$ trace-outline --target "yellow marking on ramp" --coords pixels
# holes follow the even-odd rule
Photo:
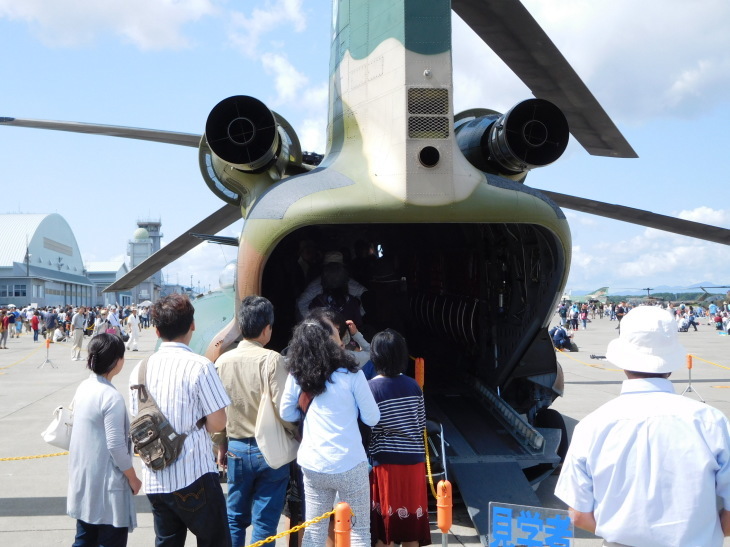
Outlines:
[[[21,363],[29,358],[40,350],[42,346],[39,346],[34,350],[29,353],[23,358],[9,365],[4,366],[0,368],[0,370],[8,369]]]

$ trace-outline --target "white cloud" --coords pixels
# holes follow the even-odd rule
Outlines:
[[[718,272],[730,272],[730,254],[725,246],[653,229],[628,228],[630,235],[622,237],[612,237],[618,232],[610,228],[619,223],[604,221],[598,221],[606,226],[603,230],[591,230],[588,244],[576,243],[573,247],[573,257],[568,287],[589,290],[596,286],[607,285],[615,287],[633,287],[639,284],[679,286],[687,286],[704,281],[726,284],[727,279],[714,279]],[[699,207],[689,211],[683,211],[676,216],[690,220],[728,226],[730,211],[713,209],[708,207]],[[582,240],[579,230],[573,229],[574,239]]]
[[[266,73],[274,75],[274,82],[277,93],[276,103],[279,104],[293,101],[299,97],[302,89],[307,85],[308,79],[305,75],[296,70],[285,55],[274,53],[264,53],[261,58],[262,64]]]
[[[274,32],[278,39],[280,35],[282,26],[288,31],[292,29],[297,32],[303,31],[306,27],[306,16],[302,8],[303,0],[279,0],[275,2],[267,2],[265,9],[254,8],[250,15],[239,12],[231,13],[232,30],[230,36],[231,41],[238,47],[241,52],[250,57],[255,57],[259,55],[260,44],[264,35]]]
[[[0,18],[26,21],[36,36],[49,46],[73,47],[85,44],[109,34],[115,35],[143,50],[177,49],[188,46],[188,40],[183,32],[184,25],[215,13],[216,9],[213,0],[52,0],[0,0]]]

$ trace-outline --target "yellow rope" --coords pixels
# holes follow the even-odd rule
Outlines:
[[[14,457],[4,458],[0,458],[0,461],[13,461],[24,460],[44,458],[68,455],[69,453],[67,450],[66,452],[62,452],[50,454],[40,455],[28,456]]]
[[[335,514],[335,510],[331,511],[295,526],[290,529],[264,539],[250,545],[247,547],[259,547],[265,544],[276,540],[297,532],[310,525],[315,524]],[[353,515],[352,510],[350,515]]]
[[[438,500],[438,496],[436,490],[434,486],[433,478],[431,470],[430,457],[428,445],[428,437],[427,430],[428,429],[424,428],[424,440],[426,460],[426,464],[428,477],[431,491],[434,498]]]
[[[693,359],[698,359],[714,366],[725,369],[730,370],[730,367],[728,367],[709,361],[698,356],[694,354],[691,354]]]

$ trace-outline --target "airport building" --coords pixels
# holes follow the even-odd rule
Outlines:
[[[108,305],[117,304],[122,306],[158,298],[161,290],[161,273],[156,274],[130,291],[104,294],[103,289],[128,272],[130,268],[124,261],[112,262],[84,262],[74,234],[69,225],[60,214],[0,214],[0,224],[3,228],[0,240],[0,307],[6,307],[11,304],[21,308],[29,304],[41,307],[49,306]],[[138,227],[128,245],[131,268],[137,265],[160,248],[160,221],[138,221]]]
[[[94,294],[93,282],[89,279],[74,235],[68,223],[59,214],[0,214],[0,224],[3,228],[0,244],[0,306],[15,305],[19,307],[32,303],[39,306],[54,305],[80,305],[91,301]]]

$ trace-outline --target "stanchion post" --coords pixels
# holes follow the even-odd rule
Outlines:
[[[419,357],[415,359],[415,379],[421,389],[423,389],[425,381],[425,361],[423,357]]]
[[[692,386],[692,367],[693,369],[692,355],[687,353],[688,384],[682,395],[684,395],[691,392],[695,393],[701,402],[705,403],[705,400],[701,396]]]
[[[50,359],[49,356],[49,350],[51,342],[50,338],[46,338],[45,342],[46,346],[46,358],[43,363],[41,363],[37,368],[42,368],[47,364],[51,364],[52,368],[56,368],[56,367]]]
[[[451,483],[447,480],[440,480],[437,486],[437,526],[441,532],[442,546],[448,545],[448,533],[452,525],[452,508],[453,504],[452,497],[452,488]]]
[[[345,502],[341,502],[336,506],[334,515],[335,521],[334,529],[335,533],[335,547],[350,547],[351,529],[352,528],[351,519],[352,512],[349,504]]]

